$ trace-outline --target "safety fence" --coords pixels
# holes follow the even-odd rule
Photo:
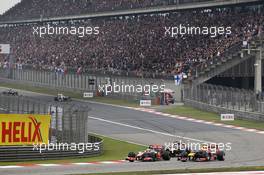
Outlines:
[[[22,96],[18,94],[14,96],[2,93],[4,94],[0,94],[0,114],[47,114],[51,115],[51,120],[49,132],[49,143],[41,144],[36,147],[36,145],[7,146],[0,146],[0,162],[13,161],[39,160],[52,159],[62,159],[68,157],[89,157],[101,155],[103,152],[103,139],[88,133],[88,113],[90,110],[89,106],[85,105],[77,105],[70,102],[66,103],[59,103],[47,100],[48,101],[41,101],[35,98]],[[87,143],[89,148],[87,150]]]
[[[236,113],[238,117],[244,118],[248,118],[258,120],[264,120],[264,101],[257,96],[253,91],[222,86],[207,84],[201,84],[191,88],[185,88],[184,93],[184,102],[192,106],[197,107],[203,110],[211,111],[220,113],[227,112],[231,112]]]
[[[72,142],[76,143],[87,142],[87,135],[88,131],[87,129],[88,115],[89,107],[85,105],[78,105],[70,103],[57,103],[52,101],[50,102],[43,102],[37,99],[28,97],[20,96],[16,96],[6,95],[0,94],[0,113],[5,114],[49,114],[51,115],[50,136],[49,141],[55,143],[59,142],[62,143],[72,143]]]
[[[118,92],[111,92],[107,94],[109,97],[125,99],[126,100],[138,100],[146,97],[144,93],[145,93],[149,86],[155,85],[161,88],[161,85],[165,85],[165,88],[175,90],[175,84],[174,80],[169,80],[149,78],[124,77],[122,76],[113,76],[109,74],[104,75],[100,75],[91,73],[83,73],[79,74],[75,72],[68,71],[67,73],[64,73],[53,70],[38,70],[30,68],[25,66],[23,69],[16,69],[0,68],[0,77],[2,81],[7,80],[12,80],[16,82],[16,84],[26,84],[34,86],[51,88],[60,91],[71,91],[83,93],[84,92],[92,92],[96,95],[100,96],[104,96],[106,94],[102,91],[98,92],[99,89],[106,91],[105,87],[110,84],[112,88],[116,85],[119,85],[125,87]],[[156,99],[161,93],[150,93],[148,96],[149,99]],[[176,100],[181,101],[181,93],[175,92]],[[141,92],[135,90],[138,86],[143,88]],[[132,91],[131,89],[132,85],[134,87]]]

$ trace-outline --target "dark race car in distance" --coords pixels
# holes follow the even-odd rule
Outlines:
[[[2,94],[5,95],[14,96],[18,96],[19,95],[18,92],[12,89],[7,90],[9,91],[3,91]]]
[[[58,94],[55,98],[54,96],[54,100],[60,102],[71,101],[71,97],[65,96],[62,94]]]

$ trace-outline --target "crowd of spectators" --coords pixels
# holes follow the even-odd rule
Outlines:
[[[132,16],[116,17],[109,17],[97,19],[89,19],[76,21],[72,21],[62,24],[53,24],[54,26],[58,25],[67,26],[97,26],[101,29],[99,35],[90,35],[82,38],[72,35],[46,35],[42,38],[33,34],[32,26],[33,27],[41,24],[36,24],[5,26],[0,26],[0,43],[10,43],[12,48],[12,53],[15,63],[21,66],[30,65],[38,69],[59,69],[65,72],[72,68],[81,72],[85,72],[94,69],[115,72],[123,71],[132,72],[140,76],[142,72],[151,72],[165,75],[169,74],[173,75],[181,73],[191,75],[193,68],[215,57],[219,56],[233,45],[249,39],[253,36],[258,34],[260,28],[264,23],[264,16],[263,11],[251,9],[226,9],[220,9],[178,12],[162,14],[153,14]],[[179,26],[180,24],[194,26],[216,26],[231,27],[232,34],[228,35],[219,35],[213,38],[208,35],[179,35],[172,37],[165,35],[165,26]],[[0,61],[2,65],[7,61],[6,57],[0,56]]]
[[[58,17],[62,16],[87,14],[89,13],[110,11],[117,10],[122,10],[143,8],[150,7],[169,5],[175,5],[181,3],[199,2],[204,1],[209,1],[207,0],[22,0],[21,2],[12,8],[3,15],[0,19],[5,21],[8,20],[20,20],[36,18],[38,19],[43,18]]]

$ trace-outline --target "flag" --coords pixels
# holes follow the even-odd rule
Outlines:
[[[177,86],[181,85],[182,81],[183,78],[182,73],[174,76],[175,84]]]
[[[10,45],[8,44],[0,44],[0,54],[9,54],[10,52]]]
[[[81,74],[82,67],[80,67],[78,68],[76,73],[79,75]]]
[[[258,36],[261,37],[263,30],[261,24],[258,28]]]

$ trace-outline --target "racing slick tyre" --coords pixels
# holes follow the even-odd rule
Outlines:
[[[163,152],[162,156],[163,160],[166,160],[167,161],[171,159],[170,154],[170,152],[166,151],[164,152]]]
[[[208,153],[205,154],[206,158],[206,161],[210,161],[211,159],[211,155]]]
[[[181,158],[181,162],[187,162],[187,159],[183,158],[182,160]]]
[[[129,157],[135,158],[136,156],[137,155],[133,152],[129,152],[128,154],[128,158]],[[129,162],[134,162],[134,160],[133,159],[129,159]]]
[[[154,161],[158,160],[157,159],[157,155],[154,153],[153,152],[152,159]]]
[[[217,156],[216,159],[220,161],[224,161],[225,160],[224,157],[225,153],[223,151],[219,151],[216,156]]]
[[[129,152],[128,155],[128,157],[136,157],[136,154],[133,152]]]
[[[170,157],[176,157],[176,152],[175,151],[171,151],[168,149],[164,150],[170,153]]]

